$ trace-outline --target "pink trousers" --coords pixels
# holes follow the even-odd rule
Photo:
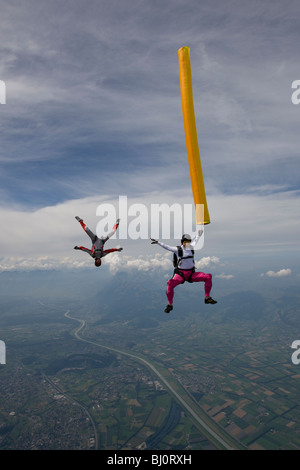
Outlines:
[[[208,273],[208,274],[201,272],[194,272],[191,278],[192,282],[204,282],[205,297],[209,297],[212,286],[212,275]],[[167,285],[167,297],[169,305],[173,305],[174,292],[174,288],[178,285],[184,283],[182,278],[179,274],[175,274],[172,278],[168,280]],[[182,271],[183,274],[186,280],[191,276],[191,270],[188,271]]]

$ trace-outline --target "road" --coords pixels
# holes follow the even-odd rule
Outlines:
[[[98,435],[95,423],[91,415],[86,407],[84,406],[78,401],[71,397],[67,394],[56,384],[46,375],[44,373],[43,377],[51,386],[53,388],[67,399],[74,403],[82,409],[87,415],[92,425],[94,431],[95,441],[95,449],[99,448],[98,447]]]
[[[207,433],[225,449],[228,450],[234,450],[242,447],[239,443],[235,448],[230,444],[234,439],[228,436],[228,440],[225,440],[222,435],[218,433],[206,422],[197,413],[187,402],[174,388],[158,370],[156,367],[147,360],[137,355],[109,346],[103,345],[94,341],[85,338],[79,335],[79,332],[83,330],[86,326],[86,321],[71,316],[69,309],[64,315],[68,318],[76,321],[80,323],[79,327],[74,332],[74,336],[79,340],[121,354],[141,362],[154,372],[154,373],[176,399],[200,425]]]

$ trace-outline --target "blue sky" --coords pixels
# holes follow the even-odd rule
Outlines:
[[[192,201],[181,109],[177,50],[183,46],[190,46],[195,110],[199,144],[211,221],[206,230],[201,265],[218,267],[216,273],[231,278],[234,268],[230,260],[240,256],[257,263],[258,273],[278,277],[299,275],[297,260],[299,256],[299,138],[300,107],[292,103],[292,81],[300,79],[299,60],[299,1],[261,1],[141,0],[71,0],[63,1],[28,0],[6,2],[1,5],[0,79],[6,83],[6,104],[0,104],[0,205],[1,225],[0,270],[91,266],[89,257],[71,250],[75,244],[90,244],[73,216],[80,215],[93,230],[98,222],[96,211],[100,203],[111,203],[117,207],[119,195],[126,195],[131,204],[172,203],[188,203]],[[146,240],[113,240],[108,247],[124,245],[122,256],[114,255],[105,259],[113,272],[119,268],[146,269],[158,263],[167,273],[170,267],[166,253],[153,248]]]

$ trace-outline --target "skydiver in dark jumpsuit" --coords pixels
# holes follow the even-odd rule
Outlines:
[[[93,258],[95,259],[95,266],[99,267],[101,264],[101,258],[105,256],[110,253],[118,251],[119,252],[123,250],[123,248],[116,248],[105,250],[103,249],[106,242],[116,231],[119,225],[119,219],[117,219],[116,223],[113,228],[111,233],[110,233],[105,237],[100,238],[91,231],[86,225],[80,217],[76,216],[76,218],[84,230],[90,238],[92,242],[92,248],[90,249],[86,248],[82,246],[75,246],[74,249],[83,251],[89,254]]]

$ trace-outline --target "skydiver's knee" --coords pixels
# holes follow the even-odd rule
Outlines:
[[[172,278],[168,280],[167,283],[167,287],[168,289],[172,289],[179,283],[177,282],[173,279]]]

